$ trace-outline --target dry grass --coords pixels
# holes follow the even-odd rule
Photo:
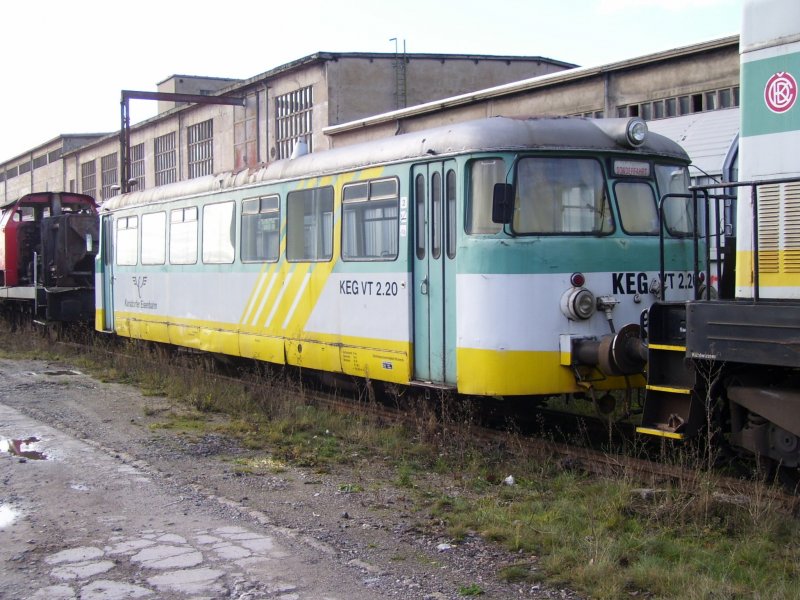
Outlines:
[[[354,412],[345,415],[316,407],[301,384],[281,370],[265,368],[242,376],[240,384],[197,368],[196,356],[178,356],[170,349],[130,344],[122,348],[123,357],[109,357],[101,345],[91,357],[55,348],[46,338],[25,335],[24,344],[6,332],[1,334],[5,356],[70,361],[104,379],[131,383],[164,400],[155,413],[166,428],[212,428],[236,437],[263,457],[236,465],[242,472],[273,471],[300,465],[328,472],[352,463],[355,456],[394,466],[386,474],[384,486],[395,485],[416,501],[419,511],[443,523],[454,542],[476,533],[508,549],[516,559],[496,576],[507,581],[548,581],[568,585],[593,598],[651,597],[656,598],[800,598],[796,582],[800,576],[799,523],[776,506],[765,485],[731,490],[705,469],[710,460],[705,451],[686,451],[676,460],[697,467],[693,478],[656,489],[629,478],[600,478],[567,469],[554,461],[526,455],[521,447],[507,448],[475,441],[471,409],[441,397],[430,403],[411,402],[397,389],[393,400],[415,418],[410,426],[385,423]],[[480,588],[463,589],[462,595],[479,595]],[[502,483],[507,474],[514,476],[514,486]],[[356,494],[364,491],[355,487],[346,490]]]

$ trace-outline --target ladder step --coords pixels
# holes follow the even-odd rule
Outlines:
[[[638,433],[655,436],[679,440],[683,440],[687,437],[684,434],[661,430],[662,429],[643,427],[637,427],[636,432]]]
[[[648,390],[657,391],[676,394],[691,394],[692,390],[687,388],[677,387],[658,385],[647,385],[646,388]]]
[[[686,347],[678,345],[658,344],[650,343],[648,348],[652,350],[660,350],[680,352],[686,353]]]

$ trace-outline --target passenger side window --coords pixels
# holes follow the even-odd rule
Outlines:
[[[161,265],[165,263],[166,255],[166,212],[159,212],[142,215],[142,223],[141,234],[142,238],[141,261],[143,265]]]
[[[395,178],[346,185],[343,189],[342,254],[343,260],[365,260],[369,261],[394,260],[398,255],[398,225],[399,205],[398,182]]]
[[[197,260],[197,207],[186,207],[171,211],[170,222],[170,264],[195,264]]]
[[[287,197],[287,240],[286,244],[287,260],[292,261],[324,261],[332,259],[333,223],[333,187],[328,187],[299,190],[289,193]]]
[[[492,222],[492,207],[494,184],[505,182],[506,172],[505,162],[501,159],[485,159],[472,162],[470,166],[470,183],[468,208],[467,232],[471,234],[495,234],[501,231],[503,225]]]
[[[280,198],[276,195],[266,197],[246,199],[242,203],[241,232],[241,261],[246,262],[275,262],[279,256],[280,228]]]
[[[203,224],[202,261],[207,264],[228,264],[233,263],[235,256],[235,205],[233,201],[225,202],[207,205],[203,207]]]
[[[129,216],[127,217],[118,217],[116,220],[117,237],[116,242],[116,265],[137,265],[138,245],[138,216]]]

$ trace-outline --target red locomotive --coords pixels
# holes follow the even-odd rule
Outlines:
[[[40,322],[91,321],[94,317],[93,291],[94,287],[94,262],[98,249],[98,227],[97,206],[91,197],[83,194],[60,192],[38,192],[25,195],[20,199],[0,207],[0,301],[3,311],[11,315],[30,316]]]

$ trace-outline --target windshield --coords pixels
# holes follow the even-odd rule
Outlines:
[[[512,228],[516,234],[605,234],[613,232],[613,223],[601,165],[596,159],[584,158],[538,157],[521,159],[518,164]]]
[[[667,230],[672,236],[683,236],[692,234],[694,230],[695,220],[690,198],[684,197],[669,197],[664,200],[663,207],[664,223]],[[663,197],[668,194],[676,194],[689,195],[690,178],[687,167],[678,165],[656,165],[655,169],[659,193]]]

